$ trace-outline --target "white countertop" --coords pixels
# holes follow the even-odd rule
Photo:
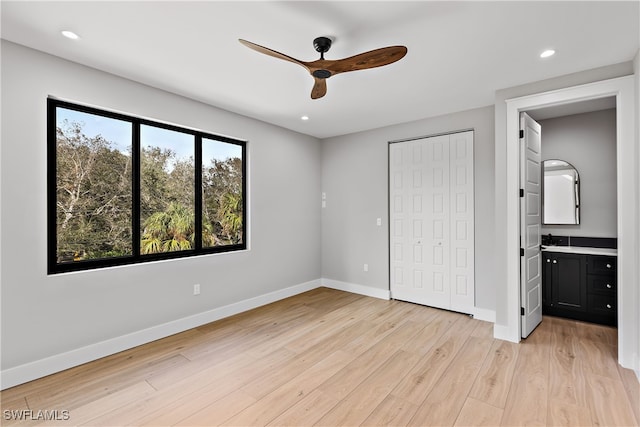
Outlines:
[[[551,252],[572,253],[581,254],[598,255],[617,256],[617,249],[603,248],[586,247],[572,246],[542,246],[542,251]]]

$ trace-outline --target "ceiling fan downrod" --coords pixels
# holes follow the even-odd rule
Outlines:
[[[326,37],[318,37],[314,39],[313,43],[315,50],[321,54],[321,60],[324,60],[324,53],[330,49],[332,42],[332,40]],[[331,76],[331,72],[325,69],[318,69],[312,72],[312,74],[315,78],[326,79]]]

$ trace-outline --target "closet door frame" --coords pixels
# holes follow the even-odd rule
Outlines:
[[[468,129],[389,142],[389,288],[392,298],[473,314],[475,307],[474,250],[474,163],[473,158],[474,134],[472,129]],[[429,287],[435,282],[434,275],[440,268],[434,264],[436,252],[445,248],[446,273],[444,277],[447,287],[447,295],[438,295],[435,289],[412,289],[415,277],[422,277],[425,282],[422,287]],[[446,197],[438,196],[446,201],[446,218],[441,218],[434,210],[439,182],[444,182],[447,188]],[[405,268],[406,258],[413,258],[418,240],[422,245],[420,252],[425,255],[427,260],[424,264],[416,263],[413,272]],[[424,211],[425,221],[420,221],[421,217],[415,214],[415,193],[425,200],[420,211]],[[443,140],[447,168],[443,167],[437,152],[443,145]],[[413,236],[416,221],[423,223],[421,237]],[[443,225],[445,237],[436,240],[437,224]],[[426,181],[425,189],[416,187],[416,175]],[[402,154],[411,156],[410,160],[396,158]],[[397,283],[398,275],[406,284]],[[416,161],[416,147],[420,147]],[[402,148],[396,144],[406,143]]]

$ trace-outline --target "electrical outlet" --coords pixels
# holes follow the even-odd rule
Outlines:
[[[194,284],[193,289],[193,295],[199,295],[200,293],[200,284]]]
[[[369,267],[368,264],[364,264],[363,268],[365,272],[368,272],[369,271]]]
[[[382,224],[382,220],[381,218],[377,218],[376,222],[377,226],[381,226]]]

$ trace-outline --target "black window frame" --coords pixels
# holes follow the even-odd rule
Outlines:
[[[246,250],[248,234],[247,221],[247,141],[237,139],[165,123],[70,102],[50,97],[47,101],[47,264],[48,274],[53,274],[96,269],[164,260]],[[77,261],[66,263],[58,263],[57,224],[57,113],[58,107],[132,123],[132,129],[132,225],[132,255]],[[195,248],[185,250],[148,254],[140,254],[141,229],[140,218],[141,176],[140,165],[141,144],[140,130],[142,124],[193,135],[195,152],[194,158],[195,182],[194,194],[195,232]],[[203,138],[241,146],[242,158],[242,225],[243,235],[241,243],[202,248],[202,142]]]

